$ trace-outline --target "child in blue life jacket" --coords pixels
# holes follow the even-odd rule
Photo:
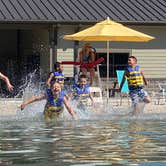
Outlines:
[[[92,95],[90,94],[89,85],[87,83],[87,79],[86,75],[83,75],[83,74],[79,76],[78,84],[75,84],[73,89],[72,98],[73,100],[77,101],[77,108],[81,109],[79,110],[87,111],[88,107],[88,99],[90,98],[91,101],[94,106],[94,103]]]
[[[143,71],[139,68],[141,67],[137,65],[137,61],[136,57],[132,56],[131,55],[128,59],[128,65],[125,71],[123,79],[120,86],[120,90],[122,88],[125,81],[125,78],[127,78],[129,89],[129,94],[131,98],[134,109],[132,113],[132,115],[135,115],[140,112],[138,103],[141,101],[143,101],[145,103],[150,103],[151,100],[147,92],[143,89],[145,84],[146,85],[147,85],[147,81],[144,76]]]
[[[4,80],[6,84],[7,88],[7,89],[9,92],[13,91],[13,87],[14,88],[11,84],[9,78],[0,72],[0,79]]]
[[[44,110],[44,115],[46,120],[50,120],[59,117],[59,115],[63,112],[64,108],[64,104],[69,113],[70,113],[72,117],[75,117],[75,114],[69,103],[64,90],[62,90],[61,84],[57,82],[53,82],[52,84],[51,82],[51,87],[47,89],[45,94],[38,96],[33,97],[26,101],[21,104],[21,109],[22,111],[25,107],[26,106],[31,103],[45,99],[47,100]]]
[[[64,79],[63,68],[62,64],[60,62],[56,62],[54,65],[54,71],[50,73],[49,77],[47,81],[47,86],[50,87],[51,83],[51,82],[55,81],[60,83],[63,88],[64,83]]]

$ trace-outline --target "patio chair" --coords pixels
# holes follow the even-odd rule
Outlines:
[[[166,103],[166,84],[164,84],[158,83],[158,86],[161,93],[162,93],[162,97],[163,101],[165,101]]]
[[[129,103],[129,97],[128,99],[129,95],[128,96],[129,92],[129,91],[127,79],[126,79],[121,90],[120,95],[120,105],[122,105],[122,100],[124,97],[125,96],[126,96],[128,100],[128,105]],[[116,70],[117,75],[118,85],[120,86],[121,83],[124,75],[124,72],[126,71],[122,70]]]
[[[100,87],[89,87],[90,93],[92,94],[94,102],[96,103],[103,104],[102,91]]]

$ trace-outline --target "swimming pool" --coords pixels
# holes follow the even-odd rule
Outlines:
[[[144,116],[137,118],[126,118],[119,116],[115,116],[111,113],[106,113],[105,115],[93,116],[86,119],[81,119],[73,121],[69,118],[60,120],[53,123],[47,123],[43,120],[42,113],[40,112],[30,115],[23,115],[7,118],[0,118],[0,165],[29,166],[61,166],[59,165],[68,166],[87,166],[110,165],[132,165],[147,166],[166,165],[166,118],[161,115],[153,115],[150,117],[145,118]]]

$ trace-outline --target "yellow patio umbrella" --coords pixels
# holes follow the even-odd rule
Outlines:
[[[132,29],[125,26],[121,24],[110,20],[109,17],[107,19],[98,23],[97,23],[93,26],[74,34],[70,35],[66,35],[65,34],[64,39],[70,40],[87,41],[106,41],[107,43],[107,84],[108,86],[109,74],[109,41],[119,41],[138,42],[146,42],[150,40],[154,39],[154,37],[150,36]],[[107,98],[108,96],[108,87],[107,89]]]

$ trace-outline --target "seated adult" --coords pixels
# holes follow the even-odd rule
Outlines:
[[[95,51],[90,44],[91,43],[85,43],[82,49],[79,53],[77,60],[79,62],[82,64],[86,64],[93,63],[95,60]],[[87,65],[87,67],[83,65],[81,65],[80,69],[83,75],[87,75],[87,72],[90,72],[90,85],[92,85],[95,75],[95,71],[94,67],[88,67]]]

